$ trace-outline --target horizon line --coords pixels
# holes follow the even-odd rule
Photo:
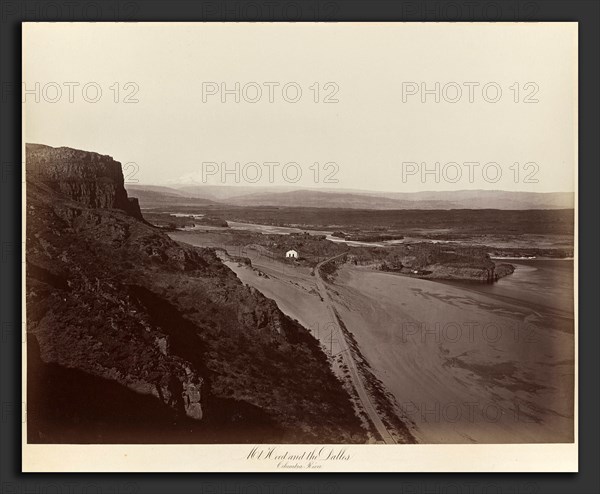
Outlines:
[[[575,194],[575,191],[545,191],[541,192],[522,190],[496,189],[483,189],[479,188],[471,189],[439,190],[431,190],[431,189],[415,191],[396,191],[386,190],[382,191],[370,189],[341,188],[312,186],[299,186],[279,184],[213,184],[188,183],[168,184],[162,183],[127,183],[124,185],[163,187],[170,188],[176,190],[180,187],[212,187],[235,188],[267,188],[271,187],[284,188],[289,188],[294,190],[327,191],[333,191],[364,192],[380,194],[408,194],[431,193],[447,193],[470,192],[502,192],[532,194]]]

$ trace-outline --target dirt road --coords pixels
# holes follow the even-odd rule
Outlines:
[[[308,329],[334,357],[331,368],[347,384],[361,417],[367,416],[385,439],[391,431],[399,442],[396,426],[368,380],[364,378],[363,359],[369,366],[368,370],[395,402],[397,414],[417,442],[428,444],[573,442],[574,404],[573,400],[575,344],[573,328],[572,310],[558,291],[568,279],[561,270],[555,278],[548,278],[544,291],[537,290],[532,277],[542,272],[540,263],[521,267],[511,276],[494,285],[461,285],[417,279],[345,264],[337,270],[334,281],[325,283],[316,269],[285,262],[256,248],[232,246],[230,255],[252,258],[252,267],[233,260],[225,262],[242,281],[276,301],[282,311]],[[206,247],[206,236],[178,233],[176,239]],[[357,348],[361,358],[348,352]],[[381,421],[389,426],[387,435]],[[572,293],[571,284],[564,289]]]
[[[315,269],[315,277],[318,291],[328,309],[331,321],[333,321],[333,328],[337,333],[337,337],[340,344],[342,357],[349,370],[352,381],[366,413],[383,440],[387,444],[396,444],[396,442],[380,418],[374,405],[372,402],[361,377],[356,363],[352,355],[350,347],[340,326],[329,295],[326,284],[320,273],[320,268],[327,263],[328,263],[346,254],[342,254],[325,260],[318,264]]]
[[[348,343],[338,321],[326,284],[320,275],[319,268],[339,257],[337,256],[321,261],[314,270],[286,264],[276,260],[270,252],[260,245],[248,245],[228,248],[223,246],[229,255],[236,255],[251,258],[252,267],[245,266],[237,262],[224,258],[223,260],[236,274],[242,282],[255,288],[276,301],[280,309],[289,316],[297,320],[313,334],[332,354],[341,357],[342,362],[334,364],[334,371],[342,379],[348,380],[350,385],[354,388],[359,405],[371,422],[384,443],[395,444],[396,442],[382,421],[362,379]],[[195,245],[203,246],[202,237],[180,236],[172,235],[177,240],[182,240]],[[347,367],[349,375],[344,375],[341,363]]]

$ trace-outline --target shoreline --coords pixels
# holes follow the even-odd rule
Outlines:
[[[563,319],[568,313],[548,312],[548,308],[522,299],[483,291],[503,284],[463,280],[438,280],[369,269],[346,263],[339,268],[332,282],[328,284],[333,306],[375,379],[369,386],[381,386],[385,395],[392,396],[397,418],[406,424],[418,443],[465,443],[570,442],[573,431],[569,427],[569,403],[562,403],[556,398],[569,390],[568,362],[573,359],[573,332],[563,330],[573,323]],[[327,330],[329,317],[322,298],[312,289],[316,282],[308,267],[294,266],[260,256],[249,266],[233,261],[227,263],[244,284],[248,284],[275,301],[282,311],[305,326],[321,344],[324,351],[331,350],[333,355],[343,350]],[[497,423],[485,423],[484,409],[479,410],[475,421],[467,420],[464,409],[462,420],[450,428],[442,426],[443,418],[430,423],[424,410],[433,409],[463,402],[474,402],[503,411],[503,419]],[[478,323],[473,339],[466,339],[466,333],[456,342],[446,333],[457,324],[463,329],[474,321]],[[502,337],[495,342],[481,332],[487,323],[500,329]],[[344,379],[344,367],[334,358],[332,363],[337,375]],[[515,418],[521,413],[533,422],[528,429]],[[545,363],[555,351],[562,356],[551,357],[555,364]]]

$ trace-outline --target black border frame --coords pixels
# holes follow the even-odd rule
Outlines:
[[[572,492],[596,494],[600,492],[599,365],[599,246],[600,86],[599,68],[600,52],[600,1],[589,0],[295,0],[279,2],[268,0],[86,0],[78,2],[67,0],[0,0],[0,206],[0,325],[0,494],[101,493],[120,494],[176,492],[218,494],[287,493],[333,494],[359,492],[387,492],[400,494],[491,493],[527,494]],[[410,21],[493,21],[497,22],[532,21],[573,21],[579,23],[579,429],[579,474],[441,474],[419,473],[393,474],[139,474],[21,474],[21,103],[21,22],[27,21],[305,21]]]

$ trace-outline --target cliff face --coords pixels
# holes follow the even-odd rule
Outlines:
[[[514,272],[514,266],[507,264],[503,264],[497,265],[490,261],[489,267],[476,267],[465,265],[451,265],[437,264],[425,266],[424,271],[428,274],[420,274],[419,277],[425,278],[451,280],[458,280],[477,281],[490,283],[495,281]]]
[[[444,251],[443,246],[440,251],[435,245],[419,244],[410,247],[412,251],[418,250],[418,252],[387,262],[384,270],[395,271],[407,274],[415,275],[421,278],[449,280],[461,280],[487,282],[493,282],[514,272],[514,266],[507,264],[497,264],[491,260],[485,251],[481,249],[475,250],[467,247],[461,251],[456,247]]]
[[[137,198],[128,198],[127,192],[124,187],[124,179],[120,162],[115,161],[112,157],[65,147],[57,148],[36,144],[26,144],[27,175],[38,182],[43,183],[73,200],[83,204],[90,208],[98,208],[119,209],[138,219],[142,218]]]
[[[26,289],[28,352],[28,441],[34,442],[362,442],[366,438],[342,384],[335,378],[319,345],[302,326],[281,313],[274,302],[243,285],[232,271],[222,264],[211,249],[198,249],[176,242],[142,220],[140,213],[128,210],[119,164],[108,157],[65,148],[55,149],[44,146],[28,146],[27,162],[40,168],[27,176]]]

